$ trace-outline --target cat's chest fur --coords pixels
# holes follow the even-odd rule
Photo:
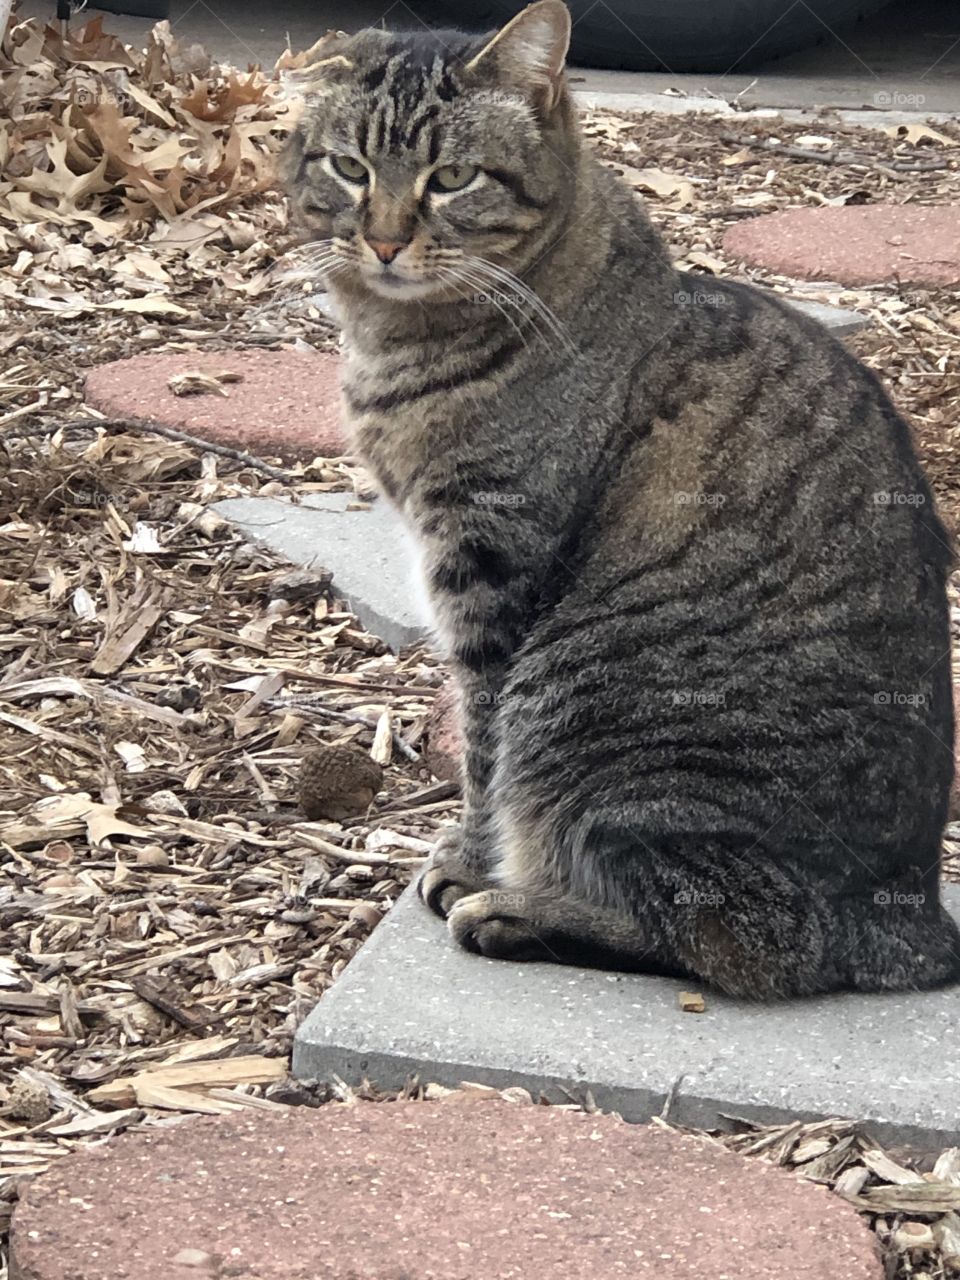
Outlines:
[[[394,359],[366,349],[349,354],[344,375],[345,415],[350,437],[381,488],[412,525],[418,528],[430,508],[495,500],[507,490],[529,501],[533,485],[542,501],[561,471],[590,462],[586,454],[606,420],[612,423],[622,417],[629,394],[629,379],[585,356],[566,362],[534,344],[504,359],[504,367],[491,374],[485,368],[485,352],[476,358],[476,372],[467,360],[460,364],[454,351],[448,363],[412,348],[403,359]],[[425,372],[411,387],[407,371],[413,366]],[[576,438],[583,442],[579,454],[566,449]]]
[[[453,424],[445,416],[416,405],[382,414],[346,414],[348,429],[357,452],[373,476],[381,495],[380,500],[388,502],[399,517],[403,555],[407,565],[407,580],[417,613],[444,652],[451,653],[456,620],[431,588],[432,570],[445,544],[457,538],[457,521],[448,511],[438,520],[427,497],[431,490],[437,496],[450,490],[458,463],[450,439]],[[425,495],[424,478],[429,477]]]

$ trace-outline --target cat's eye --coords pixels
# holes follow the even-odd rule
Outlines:
[[[360,161],[350,155],[330,155],[331,163],[336,172],[345,179],[355,183],[366,184],[369,180],[369,172],[366,166]]]
[[[438,168],[431,174],[428,184],[429,189],[438,192],[451,192],[461,190],[468,186],[478,174],[479,170],[476,165],[449,165]]]

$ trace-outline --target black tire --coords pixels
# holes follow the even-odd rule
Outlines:
[[[746,70],[775,57],[807,47],[885,6],[890,0],[770,0],[608,0],[600,5],[594,0],[567,0],[574,19],[571,60],[582,65],[630,70],[722,72]],[[494,29],[522,10],[528,0],[428,0],[439,21],[471,30]]]
[[[90,0],[87,7],[118,14],[125,14],[140,17],[159,19],[169,18],[170,12],[170,0]]]

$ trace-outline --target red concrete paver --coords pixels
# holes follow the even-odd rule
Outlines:
[[[281,1114],[252,1112],[190,1121],[171,1129],[141,1131],[64,1158],[29,1186],[14,1215],[12,1252],[16,1280],[371,1280],[718,1280],[881,1280],[882,1270],[871,1233],[853,1210],[826,1190],[777,1168],[653,1126],[627,1125],[618,1118],[488,1101],[451,1101],[436,1103],[333,1104]]]
[[[340,409],[339,358],[328,353],[301,353],[289,349],[277,351],[169,352],[146,354],[98,366],[87,373],[86,402],[109,416],[154,421],[222,444],[291,461],[336,456],[348,451]],[[209,374],[226,370],[242,375],[242,381],[225,385],[226,397],[213,393],[177,397],[167,384],[174,375],[197,371]]]
[[[424,728],[422,753],[424,761],[435,777],[444,781],[460,781],[463,744],[457,686],[449,680],[436,697]]]
[[[960,285],[960,205],[930,207],[879,205],[791,209],[737,223],[726,232],[722,246],[729,257],[784,275],[805,279],[829,279],[849,286],[901,281],[914,284],[943,286]]]

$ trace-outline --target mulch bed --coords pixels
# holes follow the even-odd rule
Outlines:
[[[0,196],[0,788],[0,1196],[8,1209],[22,1182],[77,1145],[134,1124],[168,1124],[184,1113],[350,1099],[342,1088],[307,1089],[285,1078],[293,1030],[400,894],[442,824],[457,817],[455,787],[435,781],[421,759],[422,732],[444,671],[426,650],[392,655],[345,610],[323,575],[311,581],[244,543],[207,508],[220,497],[259,494],[289,498],[338,489],[369,497],[369,479],[350,456],[289,465],[144,431],[83,408],[83,374],[93,364],[146,352],[337,347],[336,329],[309,299],[316,288],[290,244],[284,203],[273,187],[273,160],[292,119],[271,76],[217,67],[198,49],[181,50],[162,23],[145,56],[122,47],[95,21],[66,40],[32,22],[8,28],[0,57],[0,145],[8,154]],[[769,120],[595,114],[587,118],[592,141],[641,191],[683,266],[707,274],[741,275],[721,254],[722,233],[736,219],[801,204],[944,201],[956,192],[960,131],[954,124],[901,137],[846,127],[827,116],[812,127]],[[960,1170],[955,1151],[914,1165],[885,1155],[844,1122],[762,1128],[732,1122],[726,1145],[785,1164],[853,1196],[889,1251],[890,1275],[942,1277],[960,1253]],[[874,322],[851,341],[909,414],[946,518],[955,525],[960,506],[957,397],[960,390],[960,301],[950,291],[795,284],[751,272],[776,288],[867,311]],[[384,788],[370,810],[337,823],[305,823],[297,812],[296,768],[310,745],[358,743],[385,766]],[[448,1096],[433,1086],[412,1085],[415,1096]],[[947,872],[957,869],[958,844],[948,843]]]

